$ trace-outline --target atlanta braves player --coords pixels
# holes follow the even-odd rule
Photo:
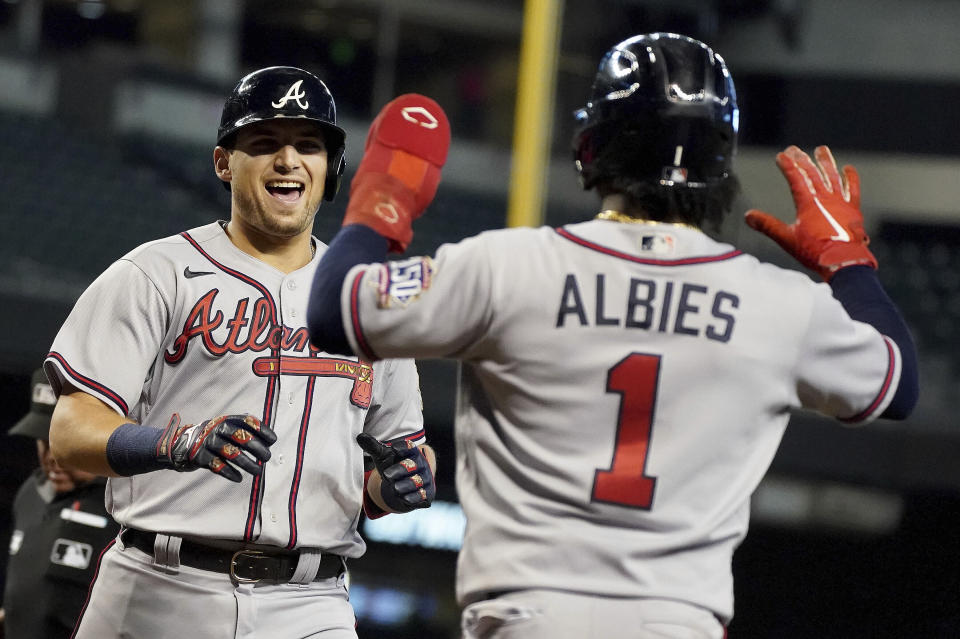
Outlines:
[[[878,284],[862,226],[856,173],[848,167],[842,179],[826,148],[818,149],[816,165],[794,146],[777,158],[797,200],[797,223],[788,226],[753,211],[748,220],[827,277],[831,284],[816,284],[803,274],[766,264],[710,237],[700,229],[730,209],[738,115],[733,83],[723,60],[700,41],[674,34],[645,34],[619,43],[603,57],[587,107],[577,113],[576,163],[585,188],[598,190],[602,203],[597,219],[560,228],[496,230],[440,248],[435,256],[380,263],[389,244],[404,236],[424,205],[415,180],[354,201],[367,177],[359,172],[353,184],[347,224],[333,240],[314,281],[307,319],[312,341],[328,351],[348,348],[364,357],[450,357],[463,362],[456,428],[458,493],[468,520],[456,585],[466,638],[629,637],[722,637],[733,612],[731,555],[747,531],[750,495],[769,466],[793,409],[809,408],[851,423],[907,416],[915,403],[917,386],[913,342],[897,311]],[[387,106],[367,141],[367,152],[382,153],[383,130],[392,131],[388,146],[410,175],[438,168],[424,142],[444,145],[443,137],[403,119],[407,102]],[[385,227],[376,212],[394,207],[397,228]]]
[[[363,358],[331,355],[310,346],[304,322],[310,282],[325,247],[309,234],[322,199],[333,200],[343,168],[344,131],[337,126],[333,97],[316,75],[294,67],[269,67],[243,77],[225,103],[214,156],[216,174],[232,193],[231,218],[142,245],[114,263],[83,293],[56,338],[44,367],[59,398],[49,439],[60,463],[110,476],[106,504],[124,530],[103,555],[76,637],[101,639],[113,637],[357,637],[344,579],[345,559],[362,556],[365,546],[356,529],[362,505],[372,517],[428,506],[433,497],[433,453],[425,443],[417,373],[412,359],[371,363]],[[371,454],[367,474],[358,434]]]

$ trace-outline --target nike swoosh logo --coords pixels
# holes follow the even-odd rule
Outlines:
[[[813,199],[822,214],[837,233],[829,239],[843,242],[850,242],[851,238],[845,228],[838,223],[835,219],[825,208],[817,198]]]
[[[188,267],[185,267],[183,273],[186,278],[193,278],[206,275],[211,275],[215,272],[193,271]]]

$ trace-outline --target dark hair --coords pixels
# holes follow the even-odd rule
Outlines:
[[[619,193],[628,197],[630,209],[642,209],[644,218],[659,221],[672,221],[681,222],[717,232],[721,230],[722,222],[731,209],[740,188],[739,181],[734,175],[730,175],[722,181],[714,185],[700,189],[679,189],[635,181],[630,178],[616,177],[609,178],[599,183],[596,188],[601,197],[613,193]]]
[[[651,153],[651,147],[657,144],[658,134],[652,127],[629,125],[606,131],[606,139],[592,165],[590,175],[600,197],[616,192],[628,196],[630,207],[642,209],[649,219],[664,221],[678,221],[718,231],[724,218],[731,209],[735,198],[739,192],[739,182],[732,172],[720,179],[713,179],[702,186],[695,187],[676,184],[663,184],[661,179],[643,178],[639,176],[662,176],[663,166],[652,166],[662,154]],[[699,149],[691,149],[687,152],[695,152]]]

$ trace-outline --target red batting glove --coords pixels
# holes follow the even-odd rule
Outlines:
[[[389,102],[380,112],[371,125],[366,142],[364,155],[351,183],[350,197],[343,225],[360,223],[370,227],[389,240],[389,250],[397,253],[405,251],[413,235],[411,225],[413,220],[419,217],[434,198],[449,148],[451,137],[449,122],[442,108],[432,99],[416,94],[405,94]]]
[[[838,171],[837,165],[828,147],[819,145],[815,150],[816,166],[805,152],[792,145],[776,156],[776,162],[789,184],[797,210],[796,221],[789,225],[762,211],[753,209],[746,212],[745,219],[750,227],[770,237],[806,267],[817,272],[826,282],[841,268],[856,265],[868,265],[875,269],[878,265],[876,259],[867,247],[869,239],[863,228],[863,218],[860,208],[860,194],[859,177],[854,167],[847,165],[843,167],[843,178]]]

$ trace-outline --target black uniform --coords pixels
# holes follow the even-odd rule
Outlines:
[[[99,478],[67,493],[53,494],[39,469],[27,479],[18,491],[14,503],[14,528],[11,538],[4,599],[6,639],[69,638],[82,607],[101,552],[118,533],[119,527],[106,512],[104,504],[105,481]]]

